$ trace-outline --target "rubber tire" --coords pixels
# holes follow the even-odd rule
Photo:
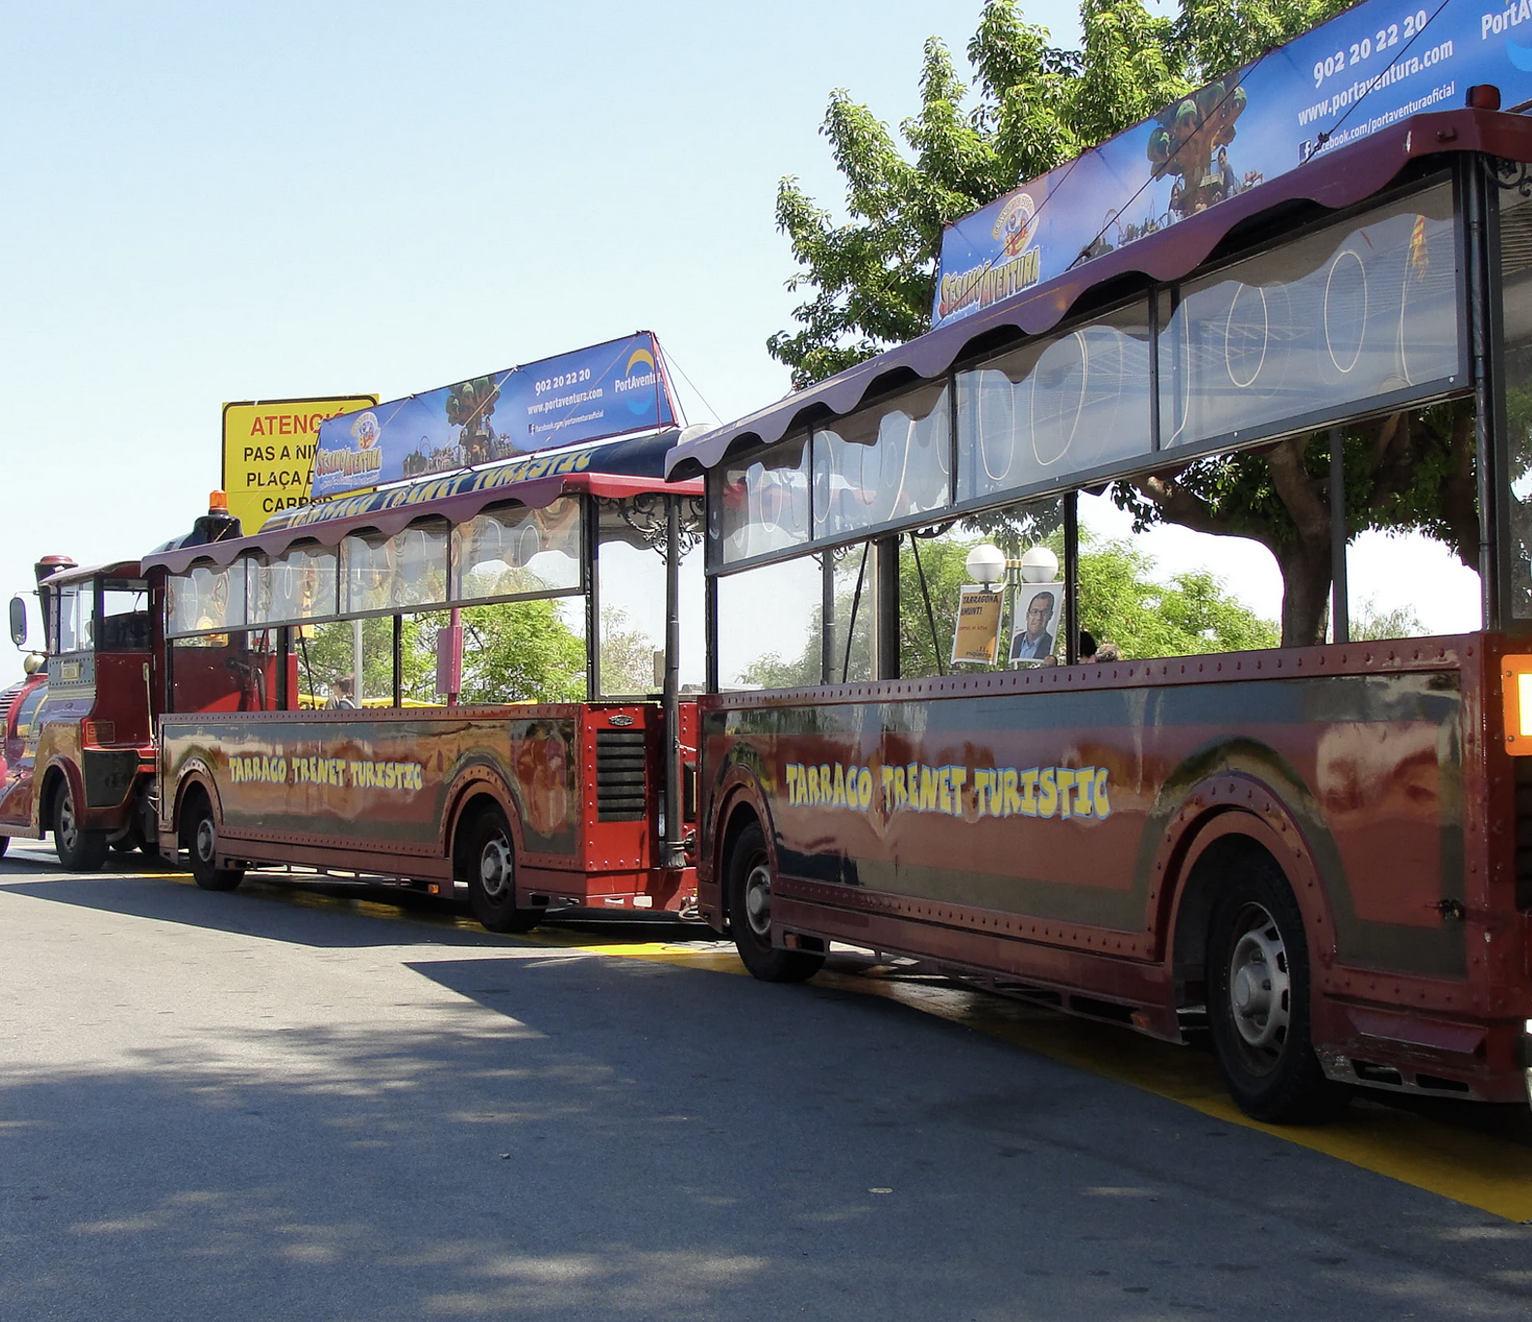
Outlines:
[[[465,864],[470,904],[475,917],[486,930],[497,933],[525,933],[536,927],[543,915],[543,909],[516,908],[516,870],[514,841],[503,813],[496,807],[483,811],[470,829]],[[499,858],[490,860],[492,868],[508,869],[509,875],[495,892],[486,889],[485,854],[493,849]]]
[[[65,837],[66,832],[65,819],[74,817],[72,791],[66,779],[56,794],[53,806],[53,830],[55,850],[61,864],[70,871],[87,872],[99,871],[104,865],[109,853],[107,832],[77,828],[73,830],[74,844],[66,844]]]
[[[1213,907],[1209,929],[1206,970],[1208,1015],[1215,1055],[1230,1094],[1243,1111],[1256,1120],[1276,1124],[1316,1124],[1336,1118],[1348,1105],[1353,1089],[1326,1078],[1312,1044],[1310,964],[1301,912],[1280,867],[1266,855],[1256,854],[1242,862]],[[1233,991],[1233,962],[1242,937],[1274,928],[1281,947],[1277,969],[1285,971],[1288,983],[1285,999],[1287,1023],[1278,1043],[1258,1046],[1247,1042],[1237,1025]]]
[[[771,944],[769,898],[771,877],[769,856],[763,831],[758,822],[752,822],[737,838],[730,855],[726,886],[726,900],[732,935],[741,960],[753,977],[766,982],[789,983],[805,981],[819,971],[825,962],[822,954],[776,947]],[[758,878],[766,888],[765,932],[759,931],[752,924],[748,902],[752,874],[764,871],[764,876]]]
[[[183,804],[180,823],[180,845],[189,857],[189,867],[196,884],[203,889],[216,892],[232,891],[240,885],[244,877],[244,868],[220,868],[216,867],[217,833],[210,803],[205,793],[200,790],[189,795]]]

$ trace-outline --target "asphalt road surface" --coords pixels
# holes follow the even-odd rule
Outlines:
[[[8,1322],[329,1319],[878,1319],[882,1322],[1102,1319],[1525,1319],[1532,1315],[1532,1226],[1026,1047],[892,996],[858,992],[854,975],[780,988],[743,978],[717,942],[650,930],[497,938],[433,910],[398,911],[255,882],[232,894],[204,894],[175,873],[68,875],[42,846],[15,841],[0,867],[0,1317]],[[1101,1039],[1130,1058],[1136,1038],[1117,1032]]]

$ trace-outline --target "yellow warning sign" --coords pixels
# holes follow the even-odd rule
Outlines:
[[[340,397],[225,403],[223,411],[223,487],[228,497],[230,513],[240,518],[244,534],[255,533],[275,511],[308,503],[319,424],[330,417],[377,405],[377,395],[353,395]]]

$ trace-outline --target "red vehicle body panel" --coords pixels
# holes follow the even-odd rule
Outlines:
[[[1178,1040],[1181,1012],[1201,1002],[1208,893],[1197,864],[1216,867],[1219,840],[1234,834],[1259,843],[1280,863],[1303,912],[1315,972],[1314,1039],[1326,1071],[1338,1079],[1385,1081],[1497,1101],[1526,1100],[1516,1052],[1532,1006],[1532,883],[1518,875],[1517,838],[1532,816],[1518,807],[1518,769],[1489,729],[1499,718],[1498,662],[1504,639],[1475,635],[856,685],[798,693],[707,696],[703,701],[704,820],[698,895],[705,920],[724,928],[720,880],[743,809],[760,817],[774,862],[773,922],[783,943],[817,949],[830,940],[921,957],[1018,994]]]
[[[545,904],[678,911],[695,905],[695,869],[664,867],[658,825],[664,762],[664,732],[657,704],[614,702],[297,712],[170,714],[161,719],[160,843],[167,853],[175,850],[181,799],[194,781],[208,790],[217,823],[221,865],[285,863],[433,882],[451,888],[456,823],[475,796],[489,796],[505,811],[516,845],[517,889]],[[681,703],[682,747],[695,747],[696,703]]]

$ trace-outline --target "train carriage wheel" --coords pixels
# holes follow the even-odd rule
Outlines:
[[[1351,1088],[1326,1079],[1313,1047],[1310,1026],[1311,976],[1301,911],[1281,871],[1272,859],[1262,855],[1244,860],[1213,908],[1207,956],[1207,989],[1209,1020],[1216,1056],[1229,1091],[1242,1110],[1256,1119],[1273,1123],[1316,1123],[1334,1118],[1349,1102]]]
[[[476,919],[489,931],[500,933],[517,933],[531,931],[541,919],[542,909],[516,908],[516,879],[515,846],[505,816],[497,806],[483,810],[472,828],[465,860],[470,904]]]
[[[53,830],[56,853],[62,865],[73,871],[97,871],[103,867],[109,852],[107,833],[103,831],[86,829],[80,823],[71,788],[66,778],[60,786],[54,801]]]
[[[217,832],[210,801],[205,792],[197,788],[188,794],[182,808],[180,822],[180,847],[188,854],[193,877],[199,887],[212,891],[228,891],[237,888],[243,880],[245,870],[239,867],[221,868],[217,866]]]
[[[727,898],[731,932],[740,957],[749,972],[758,979],[770,982],[798,982],[813,976],[824,964],[824,955],[773,947],[771,940],[771,910],[772,874],[763,831],[758,823],[752,822],[738,837],[730,857],[727,884]]]

